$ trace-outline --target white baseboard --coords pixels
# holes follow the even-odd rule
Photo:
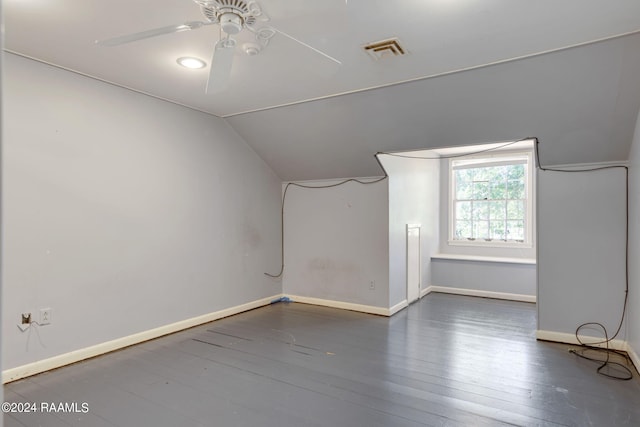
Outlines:
[[[99,344],[38,361],[2,371],[2,380],[3,384],[67,365],[146,341],[206,323],[266,305],[283,296],[280,294],[269,297],[188,319]]]
[[[389,308],[308,297],[280,294],[181,321],[81,349],[2,371],[2,380],[3,384],[84,360],[126,347],[216,320],[267,305],[286,296],[292,301],[296,302],[349,310],[390,317],[408,306],[407,300],[402,301]],[[429,286],[420,292],[421,298],[431,292],[444,292],[495,298],[510,299],[515,299],[513,294],[502,294],[469,290],[434,286]],[[634,364],[638,359],[637,354],[633,353],[635,357]],[[550,338],[538,338],[543,339],[555,340]]]
[[[640,357],[627,341],[627,343],[626,350],[629,356],[637,371],[640,371]]]
[[[483,256],[473,255],[451,254],[439,253],[431,256],[431,260],[444,260],[467,261],[481,262],[513,264],[532,265],[536,265],[536,259],[528,258],[502,257]]]
[[[433,286],[428,286],[422,289],[421,288],[420,294],[420,298],[422,298],[433,291],[433,289],[432,291]]]
[[[406,300],[390,308],[379,307],[339,301],[322,299],[318,298],[292,295],[286,295],[294,302],[323,306],[348,310],[384,316],[391,316],[393,310],[398,311],[404,307],[398,307],[404,303],[406,307]]]
[[[541,330],[536,330],[536,339],[541,340],[578,345],[580,344],[576,338],[575,334]],[[628,347],[626,341],[616,339],[609,342],[609,348],[624,351],[628,351]],[[601,344],[595,346],[604,348],[607,345]],[[593,341],[599,340],[598,338],[594,336]]]
[[[389,316],[391,316],[403,309],[407,307],[408,307],[408,302],[406,299],[388,309],[389,311],[388,317]]]
[[[432,292],[448,293],[453,294],[472,296],[508,300],[525,302],[536,303],[536,296],[534,295],[517,294],[500,292],[489,291],[440,286],[430,286],[420,292],[425,295]]]

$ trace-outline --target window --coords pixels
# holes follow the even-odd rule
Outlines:
[[[531,152],[518,153],[496,154],[490,156],[450,159],[450,244],[464,244],[468,245],[530,247],[532,239],[532,204],[530,198],[532,181]]]

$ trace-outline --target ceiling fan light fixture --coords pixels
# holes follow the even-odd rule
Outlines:
[[[242,47],[245,53],[249,56],[254,56],[258,54],[259,54],[262,49],[262,48],[259,44],[255,43],[244,43]]]
[[[180,65],[186,68],[193,69],[199,69],[203,68],[207,65],[206,64],[203,60],[193,57],[179,57],[176,62]]]
[[[242,29],[243,21],[242,17],[235,13],[231,12],[227,12],[220,15],[219,20],[222,31],[228,34],[233,35],[238,34]]]

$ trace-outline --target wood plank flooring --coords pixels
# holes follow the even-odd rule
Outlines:
[[[636,372],[632,381],[615,381],[596,374],[596,365],[567,352],[569,346],[535,341],[536,310],[533,304],[442,294],[431,294],[391,318],[294,303],[280,303],[227,318],[4,386],[6,402],[88,403],[87,413],[28,413],[3,415],[5,427],[139,426],[269,426],[280,427],[329,426],[362,427],[391,426],[640,426],[640,381]]]

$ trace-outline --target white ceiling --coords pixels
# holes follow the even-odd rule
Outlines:
[[[271,19],[269,24],[340,60],[341,66],[277,33],[260,56],[247,57],[237,49],[229,87],[218,95],[204,95],[208,70],[185,70],[176,64],[177,57],[191,55],[208,60],[219,34],[217,26],[162,36],[116,47],[99,47],[93,41],[153,28],[204,19],[193,0],[3,0],[6,50],[223,117],[285,180],[377,175],[381,172],[373,156],[378,151],[405,150],[517,139],[532,135],[541,139],[541,160],[556,164],[626,159],[640,102],[640,2],[636,0],[538,0],[529,2],[509,0],[287,0],[262,0],[258,2]],[[372,61],[361,48],[365,43],[396,36],[410,53],[403,57]]]

